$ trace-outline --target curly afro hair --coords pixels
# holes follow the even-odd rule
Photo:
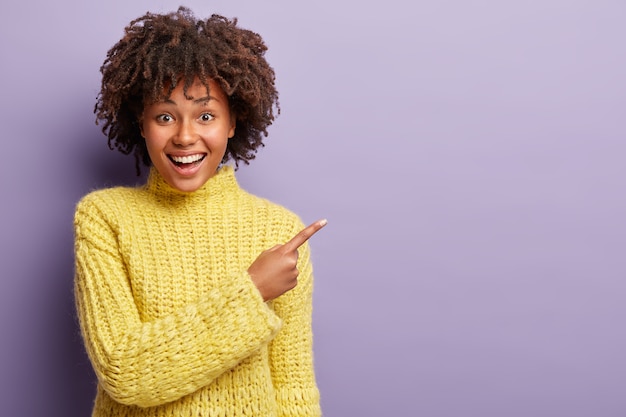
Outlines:
[[[184,95],[197,77],[209,91],[209,79],[217,82],[228,97],[230,109],[236,118],[235,136],[229,140],[223,162],[233,159],[237,167],[241,161],[247,164],[253,159],[258,148],[264,146],[263,138],[267,136],[267,130],[280,110],[275,82],[275,73],[264,57],[267,47],[259,34],[237,26],[237,19],[230,19],[214,14],[206,20],[197,20],[189,9],[180,6],[176,13],[160,14],[147,13],[129,23],[122,39],[109,50],[101,68],[102,82],[95,107],[96,123],[103,122],[102,131],[107,136],[110,149],[116,149],[125,154],[134,153],[138,175],[142,162],[146,167],[151,165],[145,142],[141,135],[139,120],[145,104],[167,98],[179,83],[184,83]]]

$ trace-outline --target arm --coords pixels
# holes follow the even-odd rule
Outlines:
[[[321,415],[319,392],[316,384],[313,363],[312,318],[312,305],[313,277],[309,246],[305,244],[300,247],[298,266],[299,273],[297,286],[273,301],[273,306],[276,314],[284,320],[284,326],[270,344],[270,356],[272,377],[275,387],[277,402],[279,406],[279,417],[316,417]]]
[[[232,285],[227,288],[214,290],[195,304],[183,308],[171,315],[149,322],[142,322],[133,297],[124,262],[120,253],[114,227],[93,203],[85,202],[78,205],[75,217],[75,249],[76,267],[75,292],[77,311],[86,348],[100,383],[110,396],[120,403],[144,406],[153,406],[173,401],[211,383],[218,376],[231,368],[269,342],[280,328],[281,320],[268,308],[245,270],[231,277]]]

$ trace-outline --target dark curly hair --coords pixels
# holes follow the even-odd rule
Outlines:
[[[241,161],[247,164],[253,159],[258,148],[264,146],[263,138],[267,136],[267,128],[275,119],[274,110],[279,114],[278,92],[275,86],[275,73],[264,57],[267,47],[261,37],[257,33],[238,27],[236,18],[232,20],[216,14],[205,20],[197,20],[189,9],[181,6],[176,12],[165,14],[148,13],[130,22],[122,39],[110,49],[100,70],[102,74],[102,83],[95,107],[96,123],[103,122],[102,131],[107,136],[110,149],[116,149],[125,154],[134,153],[138,175],[142,163],[148,167],[151,163],[145,143],[141,135],[139,120],[145,104],[167,98],[179,83],[183,83],[185,96],[196,76],[209,91],[209,79],[217,82],[228,97],[230,109],[236,118],[235,136],[229,140],[223,162],[233,159],[236,165]]]

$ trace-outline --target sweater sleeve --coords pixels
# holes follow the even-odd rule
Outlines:
[[[133,297],[124,262],[120,253],[115,230],[95,205],[83,201],[78,205],[75,216],[75,295],[78,317],[86,348],[101,386],[114,399],[120,403],[145,407],[168,403],[211,383],[214,379],[269,343],[281,326],[281,320],[267,305],[245,271],[231,277],[232,285],[227,288],[214,289],[197,303],[185,307],[170,315],[148,322],[142,322]]]
[[[310,250],[307,243],[300,248],[298,264],[299,273],[297,286],[274,301],[273,306],[276,313],[282,318],[284,325],[278,334],[270,344],[270,356],[272,377],[275,388],[280,417],[317,417],[321,415],[319,391],[316,384],[313,360],[312,313],[313,271],[310,256]],[[292,235],[303,228],[300,222]]]

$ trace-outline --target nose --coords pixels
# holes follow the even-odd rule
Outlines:
[[[192,122],[187,120],[184,120],[179,123],[178,129],[173,139],[173,143],[179,146],[184,147],[190,146],[196,142],[197,138]]]

